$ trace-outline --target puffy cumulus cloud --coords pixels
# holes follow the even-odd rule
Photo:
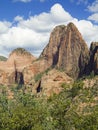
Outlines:
[[[98,22],[98,13],[96,13],[92,14],[92,15],[88,17],[88,20],[92,20],[93,21]]]
[[[41,53],[42,49],[45,47],[49,40],[49,37],[50,33],[55,26],[60,24],[64,24],[66,25],[70,22],[72,22],[77,26],[79,30],[82,34],[87,43],[89,43],[88,45],[93,41],[98,41],[98,37],[97,33],[98,31],[98,27],[97,25],[93,25],[90,21],[85,20],[81,20],[79,21],[78,19],[74,18],[66,11],[64,9],[60,4],[57,4],[53,5],[48,13],[46,12],[42,12],[42,13],[38,15],[31,16],[30,15],[28,19],[25,19],[21,16],[16,16],[13,21],[12,23],[8,22],[0,22],[3,30],[0,34],[0,53],[4,55],[8,55],[14,48],[21,47],[25,48],[33,54],[37,56]]]
[[[20,47],[25,47],[26,49],[26,46],[29,50],[31,48],[36,49],[40,49],[40,47],[42,47],[47,40],[47,34],[37,33],[35,31],[28,29],[29,28],[24,29],[20,27],[12,27],[9,31],[9,32],[2,35],[1,36],[0,44],[1,42],[4,46],[6,42],[8,47],[9,48],[15,48],[19,46]]]
[[[60,4],[55,4],[55,5],[51,7],[51,9],[49,13],[46,13],[44,12],[38,15],[28,17],[30,18],[26,20],[23,20],[23,18],[19,16],[18,15],[15,19],[19,21],[18,23],[18,27],[27,28],[34,30],[37,32],[49,32],[51,29],[52,27],[53,29],[54,25],[65,23],[67,23],[73,19],[73,17],[67,12],[66,12]]]
[[[88,20],[92,20],[93,21],[98,22],[98,0],[96,0],[92,3],[93,4],[88,6],[88,11],[89,11],[94,14],[92,14],[92,15],[88,17]]]
[[[29,16],[29,18],[27,19],[25,19],[21,16],[16,16],[13,21],[11,27],[8,27],[8,28],[7,32],[6,32],[1,35],[0,36],[1,52],[3,52],[4,48],[9,52],[13,49],[17,47],[22,47],[26,48],[30,51],[34,53],[35,55],[40,54],[37,52],[41,52],[44,47],[45,47],[48,42],[50,33],[51,31],[54,27],[55,26],[59,24],[66,24],[70,21],[74,19],[73,18],[68,12],[67,13],[64,9],[60,4],[55,4],[55,5],[51,7],[50,11],[48,13],[44,12],[38,15],[33,16]]]
[[[8,31],[11,26],[11,23],[6,21],[2,21],[4,22],[0,21],[0,34],[5,33]]]
[[[33,51],[36,55],[36,53],[35,51],[41,50],[44,46],[47,41],[48,36],[49,37],[47,33],[45,34],[40,33],[36,33],[36,32],[27,28],[16,27],[12,27],[8,32],[1,35],[0,36],[0,42],[2,50],[1,49],[2,54],[4,50],[8,51],[9,52],[13,50],[14,48],[21,47],[26,48],[29,52],[30,50],[32,54]]]
[[[23,20],[23,17],[19,16],[16,16],[14,19],[14,21],[18,22]]]
[[[73,19],[71,15],[63,9],[63,8],[60,4],[56,4],[51,8],[50,15],[51,19],[55,22],[58,23],[63,22],[67,22]]]

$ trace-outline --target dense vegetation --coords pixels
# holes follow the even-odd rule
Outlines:
[[[11,87],[11,91],[14,93],[13,98],[8,98],[8,94],[4,86],[0,87],[1,94],[0,95],[0,130],[98,130],[98,101],[94,99],[98,98],[98,84],[94,84],[94,86],[89,88],[84,88],[83,86],[83,82],[81,81],[77,81],[71,86],[65,85],[67,84],[61,84],[64,89],[60,94],[56,95],[55,94],[49,98],[47,100],[47,98],[43,96],[39,97],[39,95],[32,95],[32,93],[24,93],[24,87],[21,88],[23,89],[18,89],[14,87]]]

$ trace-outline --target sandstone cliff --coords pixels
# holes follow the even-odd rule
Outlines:
[[[89,51],[87,46],[80,33],[76,27],[73,23],[70,23],[66,26],[62,25],[55,27],[50,36],[49,42],[47,46],[44,49],[39,58],[30,65],[24,69],[23,73],[24,77],[24,84],[27,84],[33,87],[32,92],[38,92],[42,90],[44,92],[48,95],[51,95],[52,92],[57,93],[58,93],[62,90],[61,89],[60,85],[69,81],[70,84],[72,82],[72,78],[76,79],[86,73],[86,70],[88,66],[89,60]],[[45,70],[46,72],[48,68],[52,68],[51,69],[45,76]],[[35,81],[35,77],[38,77],[37,82]],[[59,72],[62,71],[64,72]]]
[[[61,92],[63,90],[62,85],[66,84],[70,84],[73,83],[74,80],[71,78],[66,74],[65,73],[55,69],[51,69],[48,73],[45,73],[42,77],[40,83],[39,81],[40,84],[39,89],[40,91],[40,87],[44,95],[50,96],[51,95],[55,93],[57,94]]]
[[[35,92],[39,92],[41,88],[48,95],[53,92],[57,93],[61,91],[60,85],[63,83],[71,83],[73,80],[78,78],[82,76],[88,72],[86,71],[90,72],[94,71],[95,74],[98,74],[98,43],[92,43],[89,51],[87,46],[80,33],[76,27],[73,23],[69,23],[67,26],[63,25],[58,26],[54,28],[50,36],[49,42],[45,48],[44,49],[39,58],[37,59],[24,49],[22,48],[15,49],[9,56],[9,58],[5,61],[0,61],[0,84],[12,84],[16,83],[20,84],[24,84],[30,87],[31,90],[34,94],[34,90]],[[46,75],[47,70],[49,70],[47,74]],[[38,78],[37,80],[36,82],[36,78]]]
[[[70,23],[66,26],[63,25],[55,27],[50,36],[50,39],[48,44],[44,50],[43,51],[40,57],[42,57],[47,60],[48,64],[50,64],[52,66],[56,66],[60,69],[62,69],[70,76],[74,78],[78,78],[78,77],[83,75],[85,72],[85,70],[89,61],[89,51],[87,46],[80,33],[76,27],[73,23]]]
[[[4,62],[2,60],[0,63],[0,69],[1,75],[0,80],[0,84],[11,84],[16,82],[17,84],[17,82],[20,83],[22,78],[23,78],[22,73],[22,72],[24,68],[25,67],[31,64],[36,58],[33,56],[28,52],[24,49],[22,48],[18,48],[14,50],[13,50],[11,54],[9,56],[8,60]]]

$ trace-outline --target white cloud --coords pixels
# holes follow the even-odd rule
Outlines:
[[[39,54],[49,41],[49,37],[50,33],[55,26],[61,24],[65,24],[66,26],[69,22],[73,22],[78,28],[82,34],[88,45],[93,41],[98,41],[98,36],[97,34],[98,30],[98,26],[93,25],[90,21],[85,20],[81,20],[79,21],[78,19],[74,18],[66,11],[64,9],[60,4],[57,4],[53,5],[48,13],[46,12],[42,12],[41,14],[33,16],[29,16],[29,18],[27,19],[25,19],[21,16],[16,16],[13,21],[12,23],[8,22],[0,22],[0,28],[3,28],[1,29],[0,30],[0,53],[4,55],[6,55],[10,53],[12,49],[16,48],[17,47],[23,47],[25,48],[31,52],[36,55],[40,55]]]
[[[51,9],[50,14],[53,21],[57,23],[62,22],[66,22],[73,19],[71,15],[63,9],[63,7],[59,4],[55,4]]]
[[[96,0],[92,3],[93,4],[88,6],[88,10],[91,12],[98,12],[98,0]]]
[[[94,14],[90,14],[92,15],[88,17],[88,20],[92,20],[93,21],[98,22],[98,0],[96,0],[92,3],[93,4],[88,6],[88,11],[92,13]]]
[[[0,21],[0,34],[5,33],[8,31],[11,25],[11,23],[6,21],[2,21],[4,22]]]
[[[93,21],[98,22],[98,13],[96,13],[92,14],[92,15],[88,17],[88,20],[92,20]]]
[[[14,18],[15,19],[13,20],[18,22],[23,20],[23,17],[19,16],[17,16]]]
[[[31,0],[13,0],[14,2],[18,2],[18,1],[26,3],[29,2],[33,1]]]
[[[49,13],[46,13],[44,12],[38,15],[28,17],[30,18],[26,20],[22,20],[23,18],[19,16],[16,17],[15,20],[18,18],[19,21],[18,26],[18,27],[27,28],[34,30],[37,32],[47,32],[47,31],[49,32],[56,24],[60,24],[65,23],[72,20],[73,19],[71,15],[63,9],[61,5],[59,4],[55,4],[55,5],[51,7],[51,9]]]

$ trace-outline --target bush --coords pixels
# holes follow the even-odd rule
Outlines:
[[[91,108],[89,104],[85,106],[85,111],[81,113],[79,113],[78,108],[81,102],[81,97],[80,95],[84,96],[85,100],[89,95],[83,92],[85,91],[89,92],[85,89],[83,89],[83,82],[81,81],[75,81],[72,87],[66,90],[66,84],[62,84],[62,87],[65,89],[61,93],[57,95],[55,94],[47,99],[46,99],[43,97],[38,98],[34,95],[28,94],[30,93],[25,93],[22,91],[18,90],[14,92],[15,97],[14,95],[13,99],[8,99],[7,96],[7,92],[6,94],[4,90],[4,93],[0,95],[0,130],[98,130],[98,103],[94,104],[96,105],[92,107]],[[92,89],[89,89],[89,90],[91,94]],[[79,98],[75,98],[76,96]]]
[[[73,98],[78,95],[80,90],[84,88],[83,87],[84,83],[81,81],[78,81],[74,82],[74,83],[70,92],[71,92],[71,94],[72,98]]]

